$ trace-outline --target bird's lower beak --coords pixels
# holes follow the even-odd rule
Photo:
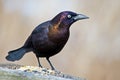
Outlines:
[[[78,15],[74,17],[74,20],[78,21],[77,20],[87,19],[90,18],[82,14],[78,14]]]

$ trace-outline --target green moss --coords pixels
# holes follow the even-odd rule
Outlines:
[[[26,77],[20,76],[14,74],[1,71],[0,72],[0,80],[31,80]]]
[[[47,80],[49,79],[45,79],[41,78],[43,79],[37,78],[34,77],[34,79],[32,78],[24,77],[26,76],[16,74],[3,71],[0,71],[0,80]]]
[[[10,69],[2,67],[0,67],[0,80],[69,80],[67,79],[72,80],[86,80],[83,78],[78,78],[71,76],[63,74],[58,73],[58,75],[54,74],[56,75],[46,75],[43,70],[43,73],[41,70],[41,73],[31,72],[27,72],[16,69]],[[61,77],[58,76],[63,76],[63,78]]]

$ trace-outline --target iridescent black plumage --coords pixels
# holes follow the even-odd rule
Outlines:
[[[20,48],[16,50],[10,51],[8,56],[5,58],[10,61],[15,61],[21,59],[24,55],[26,53],[32,51],[34,52],[36,56],[40,67],[42,67],[39,60],[39,57],[46,57],[46,58],[50,65],[53,70],[55,69],[52,65],[49,59],[49,57],[50,57],[56,54],[61,51],[64,46],[66,43],[69,37],[69,28],[71,25],[73,23],[79,20],[83,19],[87,19],[89,17],[85,17],[87,16],[81,14],[77,14],[73,12],[69,11],[65,11],[60,13],[51,20],[45,22],[37,26],[33,31],[23,46],[23,47]]]

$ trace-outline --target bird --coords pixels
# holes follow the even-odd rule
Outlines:
[[[39,67],[43,68],[42,67],[42,66],[40,62],[40,59],[38,58],[46,58],[46,59],[48,62],[52,70],[55,70],[55,68],[52,64],[49,58],[52,56],[53,56],[61,51],[65,45],[68,40],[68,39],[70,35],[70,26],[75,22],[79,20],[87,19],[90,18],[85,15],[76,13],[72,11],[62,11],[50,20],[49,20],[38,25],[32,32],[28,38],[25,42],[23,46],[15,50],[9,51],[7,56],[6,57],[7,60],[10,61],[16,61],[21,59],[25,54],[29,52],[33,52],[36,56],[38,63]]]

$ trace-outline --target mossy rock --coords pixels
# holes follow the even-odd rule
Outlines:
[[[85,80],[85,78],[76,77],[61,73],[61,72],[54,71],[49,69],[41,68],[33,66],[24,66],[13,64],[0,64],[0,80]]]

